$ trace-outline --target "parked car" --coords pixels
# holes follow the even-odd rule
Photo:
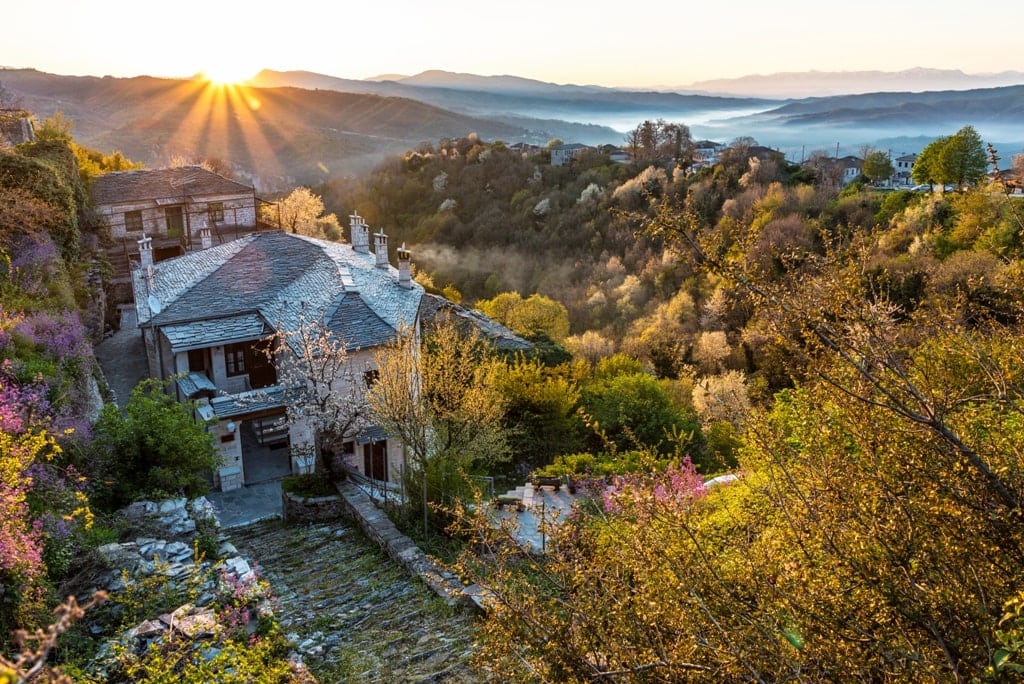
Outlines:
[[[926,192],[932,189],[931,185],[927,184],[920,184],[914,186],[910,188],[911,191],[918,192]]]

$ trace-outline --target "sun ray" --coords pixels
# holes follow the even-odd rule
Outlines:
[[[284,169],[266,132],[268,125],[265,118],[258,114],[264,105],[257,90],[243,86],[227,89],[227,98],[231,111],[236,114],[243,140],[250,158],[255,163],[260,163],[263,174],[284,175]],[[270,126],[274,130],[280,134],[280,130]]]

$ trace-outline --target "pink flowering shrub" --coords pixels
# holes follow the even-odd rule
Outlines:
[[[0,633],[5,640],[15,626],[31,624],[44,597],[43,582],[46,572],[42,557],[43,547],[43,522],[33,519],[29,510],[27,496],[32,483],[27,471],[31,464],[50,455],[57,448],[52,438],[44,432],[27,431],[19,434],[4,430],[0,434]]]
[[[218,622],[237,632],[259,633],[273,622],[274,608],[277,599],[272,595],[269,583],[259,575],[259,567],[253,564],[253,574],[244,579],[222,568],[218,585],[219,591],[219,599]]]
[[[64,570],[70,562],[70,539],[79,526],[91,524],[84,480],[73,470],[58,470],[47,466],[61,450],[49,428],[53,420],[52,409],[46,395],[48,387],[40,381],[19,384],[12,360],[4,359],[0,364],[0,639],[6,639],[14,627],[33,624],[45,597],[45,582],[47,575]],[[47,561],[53,562],[53,568],[48,568]]]
[[[50,404],[46,397],[46,386],[40,381],[28,383],[19,383],[15,376],[15,368],[10,359],[4,359],[0,364],[0,431],[10,434],[19,434],[26,431],[33,424],[45,424],[51,416]]]
[[[634,473],[614,476],[601,494],[601,508],[606,514],[628,515],[643,518],[655,516],[667,511],[679,511],[688,508],[693,501],[704,496],[706,492],[703,480],[688,456],[678,465],[670,464],[664,471],[651,474]]]

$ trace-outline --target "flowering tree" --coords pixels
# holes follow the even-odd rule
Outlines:
[[[322,198],[304,187],[297,187],[275,205],[265,205],[260,208],[264,219],[275,223],[279,220],[283,229],[293,233],[334,240],[341,238],[341,230],[336,214],[326,214]]]
[[[366,423],[365,392],[367,377],[363,374],[372,370],[368,363],[361,364],[349,357],[347,341],[331,330],[322,319],[311,320],[301,317],[293,327],[279,326],[279,331],[271,337],[266,352],[277,360],[278,384],[283,387],[288,420],[291,425],[308,431],[309,441],[293,445],[292,449],[301,457],[315,459],[319,471],[332,473],[335,465],[328,455],[338,451],[344,441],[352,439]]]

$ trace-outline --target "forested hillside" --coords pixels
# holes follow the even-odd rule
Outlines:
[[[339,210],[355,208],[411,247],[436,284],[449,283],[500,320],[507,305],[535,292],[566,304],[572,329],[563,341],[591,370],[574,376],[587,426],[605,439],[589,444],[592,454],[557,454],[545,473],[568,475],[590,494],[571,520],[553,530],[545,557],[522,557],[484,517],[463,513],[456,528],[480,541],[465,552],[461,572],[495,592],[480,659],[510,679],[678,681],[943,681],[1000,680],[1020,672],[1022,541],[1018,522],[1024,493],[1024,297],[1024,205],[982,178],[956,192],[882,192],[858,182],[843,188],[754,147],[738,146],[714,166],[691,175],[671,162],[619,167],[596,155],[568,168],[551,168],[542,157],[524,160],[500,146],[467,139],[413,152],[384,164],[360,186],[334,184],[324,190]],[[658,454],[659,429],[644,421],[643,397],[668,396],[676,415],[698,415],[688,446],[666,419],[660,433],[678,451]],[[733,484],[707,487],[678,449],[702,458],[700,473],[735,464]],[[643,369],[662,381],[642,386]]]

